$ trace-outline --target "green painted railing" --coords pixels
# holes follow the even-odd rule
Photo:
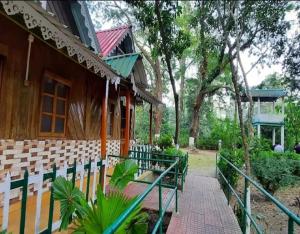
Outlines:
[[[173,198],[175,195],[175,210],[177,213],[178,209],[178,169],[179,159],[175,157],[175,160],[163,160],[155,159],[156,161],[163,162],[168,162],[172,163],[167,169],[163,171],[157,179],[153,182],[146,182],[151,184],[147,188],[143,193],[139,195],[132,205],[122,214],[104,231],[104,234],[110,234],[115,232],[135,209],[146,197],[156,186],[158,186],[159,198],[159,217],[153,230],[152,233],[156,233],[158,231],[162,234],[162,227],[164,215],[166,211],[170,205]],[[175,183],[170,192],[166,202],[163,207],[162,192],[162,188],[165,187],[162,183],[162,179],[173,170],[175,168]],[[129,159],[140,160],[144,161],[143,165],[147,165],[154,160],[148,157],[144,158],[140,157],[136,158],[132,157],[128,157],[123,160]],[[142,181],[134,180],[137,182],[144,182],[146,181]],[[109,157],[113,157],[110,154]],[[146,171],[146,166],[144,167]]]
[[[25,234],[26,214],[27,200],[28,198],[27,193],[29,182],[30,176],[26,169],[23,179],[11,181],[10,186],[10,190],[21,188],[23,192],[22,191],[21,210],[20,223],[19,234]],[[42,234],[48,234],[52,232],[53,222],[54,207],[53,190],[51,189],[50,199],[48,223],[47,228],[40,232]],[[84,164],[84,171],[88,170],[87,171],[87,175],[86,194],[86,200],[89,196],[89,191],[91,171],[91,158],[88,164]],[[43,182],[49,179],[52,183],[55,179],[57,174],[58,169],[54,165],[51,172],[45,173],[43,175]],[[66,169],[67,176],[71,174],[73,184],[75,187],[76,173],[76,161],[75,159],[73,166]],[[97,162],[97,167],[99,171],[99,184],[101,180],[101,172],[102,162],[101,160]]]
[[[230,200],[230,195],[229,191],[236,197],[237,201],[241,207],[243,211],[243,215],[242,228],[243,233],[246,233],[247,217],[250,221],[250,224],[252,224],[257,234],[258,233],[265,233],[259,226],[249,211],[250,207],[248,207],[247,196],[248,191],[245,185],[244,191],[244,196],[245,197],[241,198],[219,168],[218,167],[218,161],[223,160],[241,176],[244,178],[245,184],[251,183],[255,188],[259,191],[275,205],[288,217],[288,234],[294,234],[295,232],[294,228],[294,224],[300,225],[300,217],[292,212],[278,200],[269,193],[259,184],[239,169],[233,164],[228,160],[219,154],[216,154],[216,169],[217,177],[221,176],[226,185],[228,205]]]
[[[181,183],[179,184],[181,185],[179,189],[183,191],[183,187],[188,170],[188,160],[189,156],[187,152],[184,156],[176,156],[168,155],[161,153],[151,151],[142,151],[138,149],[134,148],[132,148],[134,149],[129,151],[129,158],[136,160],[137,164],[138,164],[139,168],[138,176],[142,173],[146,171],[151,171],[159,173],[163,172],[163,170],[155,169],[151,162],[157,163],[159,164],[170,163],[170,161],[174,161],[174,158],[177,158],[179,161],[179,168],[178,175]],[[175,172],[170,171],[170,175],[171,174]]]

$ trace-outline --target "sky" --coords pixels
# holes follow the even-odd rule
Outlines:
[[[265,65],[263,66],[257,65],[249,72],[247,76],[250,87],[252,87],[260,84],[267,76],[272,74],[276,72],[282,75],[283,71],[281,64],[272,64],[269,66]],[[247,73],[252,66],[257,60],[259,58],[253,55],[249,55],[248,51],[243,51],[245,52],[241,52],[241,59],[245,70]],[[288,34],[292,35],[296,31],[298,30],[299,26],[297,22],[297,17],[296,12],[290,12],[286,17],[286,19],[293,23],[294,23],[291,29]],[[163,100],[168,106],[172,105],[173,101],[173,95],[170,89],[169,93],[165,94]],[[114,26],[111,20],[106,22],[104,18],[101,21],[101,28],[96,28],[96,30],[104,29],[108,29]],[[187,77],[195,77],[196,73],[195,67],[191,66],[187,73]],[[95,19],[95,15],[91,14],[92,21]],[[179,83],[176,83],[177,90],[179,90]],[[99,17],[97,20],[99,21]]]

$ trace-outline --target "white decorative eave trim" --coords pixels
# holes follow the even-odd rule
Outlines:
[[[116,52],[115,51],[122,42],[123,42],[127,35],[131,36],[130,35],[130,30],[128,27],[127,32],[126,30],[116,43],[114,48],[108,53],[106,57],[110,57],[112,53]]]
[[[111,83],[115,85],[115,86],[116,91],[119,84],[120,84],[121,78],[117,76],[115,78],[114,76],[111,80]]]
[[[96,55],[88,49],[80,42],[75,39],[75,35],[73,38],[61,30],[47,19],[42,13],[35,9],[37,6],[33,7],[33,4],[37,4],[24,1],[0,1],[7,15],[9,16],[19,14],[23,15],[23,17],[25,24],[28,29],[32,29],[37,27],[40,29],[42,36],[45,41],[49,40],[53,40],[55,42],[57,49],[61,49],[66,48],[68,56],[74,58],[74,60],[76,56],[77,62],[81,64],[85,62],[87,68],[96,74],[100,74],[102,78],[105,76],[109,79],[111,79],[117,75]],[[40,11],[44,11],[41,7]],[[44,14],[48,14],[46,10]],[[57,22],[57,25],[61,25],[61,24]]]

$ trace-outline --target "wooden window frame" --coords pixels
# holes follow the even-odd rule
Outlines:
[[[49,71],[45,71],[43,75],[42,82],[41,81],[40,103],[39,125],[39,136],[41,137],[56,138],[65,138],[66,134],[66,130],[68,121],[69,99],[71,86],[72,86],[71,81],[68,80]],[[65,98],[61,97],[60,98],[57,94],[57,85],[55,88],[54,94],[51,94],[44,92],[44,84],[47,79],[49,79],[54,80],[60,84],[67,86],[69,90],[68,91]],[[51,125],[51,132],[42,132],[41,130],[42,118],[43,115],[51,116],[52,120]],[[44,112],[43,111],[43,97],[45,96],[52,97],[53,99],[53,105],[52,109],[53,109],[52,113]],[[55,131],[56,117],[58,117],[64,119],[64,129],[62,133],[56,133]],[[57,100],[60,100],[65,101],[65,115],[56,114],[56,108]]]

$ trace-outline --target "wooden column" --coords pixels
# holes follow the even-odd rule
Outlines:
[[[102,160],[106,160],[106,153],[107,135],[107,107],[108,103],[109,87],[109,80],[106,80],[105,92],[105,96],[102,98],[101,113],[101,134],[100,132],[101,138],[101,158]],[[106,175],[105,170],[106,170],[105,166],[102,166],[101,175],[101,185],[103,186],[103,190],[105,191],[105,187]]]
[[[151,103],[150,106],[150,110],[149,111],[150,119],[149,134],[149,144],[152,145],[152,126],[153,112],[153,107]]]
[[[130,92],[128,89],[126,92],[126,117],[125,134],[125,138],[124,149],[123,156],[127,156],[128,155],[130,139],[130,113],[131,99]]]

